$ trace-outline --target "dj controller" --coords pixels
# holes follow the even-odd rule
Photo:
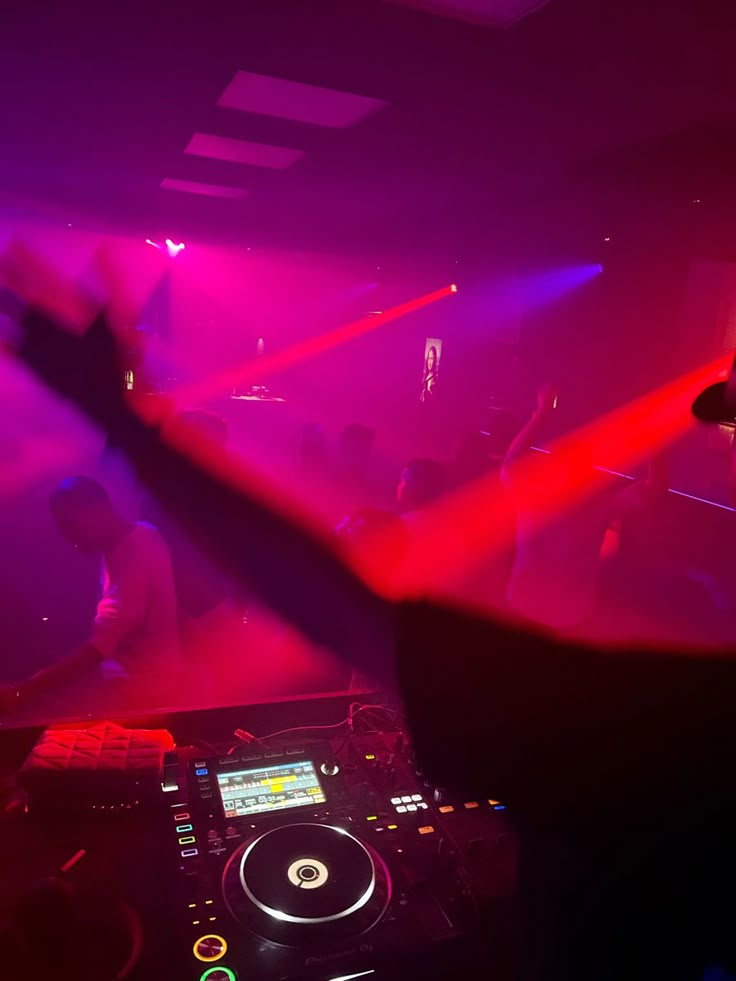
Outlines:
[[[484,977],[512,978],[516,947],[517,840],[505,804],[491,797],[457,798],[426,782],[416,764],[407,735],[383,710],[360,706],[345,725],[290,731],[259,739],[242,732],[236,744],[179,745],[165,755],[158,797],[143,814],[114,814],[99,841],[118,855],[115,890],[124,897],[108,947],[117,943],[122,951],[115,968],[98,968],[96,980],[262,981],[294,979],[340,981],[355,978],[457,977],[483,957]],[[74,823],[67,822],[58,855],[75,847]],[[135,930],[123,929],[121,911],[135,920]],[[95,838],[91,831],[83,838],[91,852]]]

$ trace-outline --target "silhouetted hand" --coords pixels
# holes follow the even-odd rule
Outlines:
[[[116,341],[104,312],[99,313],[85,333],[78,335],[66,329],[48,315],[36,308],[31,308],[22,319],[23,339],[18,354],[48,386],[73,403],[104,428],[113,432],[126,410],[124,396],[123,373]]]
[[[53,390],[76,405],[104,428],[115,428],[125,410],[123,369],[118,342],[111,327],[107,310],[101,310],[85,291],[60,276],[37,255],[20,243],[14,241],[0,260],[0,271],[10,294],[16,296],[21,314],[22,337],[16,353]],[[122,323],[122,289],[110,258],[102,250],[96,258],[96,268],[107,292],[107,303],[117,311],[116,323]],[[129,309],[124,315],[133,315]]]

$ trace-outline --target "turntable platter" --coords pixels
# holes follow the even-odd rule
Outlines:
[[[277,828],[253,838],[234,853],[225,871],[223,883],[226,900],[233,914],[261,937],[287,945],[317,942],[360,934],[375,924],[385,911],[390,894],[388,874],[383,861],[374,850],[342,828],[326,825],[303,823]]]

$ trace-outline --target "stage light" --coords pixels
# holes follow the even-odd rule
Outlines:
[[[185,244],[182,242],[175,244],[170,238],[166,238],[165,242],[169,255],[173,258],[177,256],[179,252],[185,249]]]
[[[454,283],[450,285],[450,292],[454,293],[458,293],[458,288],[456,284],[455,285]]]

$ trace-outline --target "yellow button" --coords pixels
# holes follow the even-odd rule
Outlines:
[[[193,952],[195,957],[199,960],[206,963],[210,963],[221,959],[227,951],[227,943],[223,937],[213,934],[207,934],[198,939],[193,946]]]
[[[493,799],[489,799],[488,801],[489,805],[494,806],[498,805],[500,802],[497,800]]]

